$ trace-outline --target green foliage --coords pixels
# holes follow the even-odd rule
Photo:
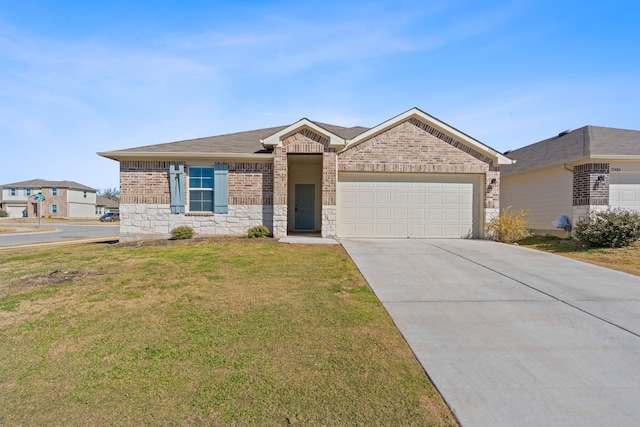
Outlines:
[[[6,211],[2,209],[0,209],[0,218],[7,217],[9,216],[7,211]]]
[[[593,247],[602,247],[619,248],[624,246],[628,246],[632,243],[640,239],[640,213],[622,209],[609,209],[609,210],[598,212],[592,212],[576,224],[575,231],[576,238],[586,244]]]
[[[173,240],[190,239],[194,236],[195,232],[194,232],[193,228],[192,228],[188,226],[180,226],[171,230],[171,235]]]
[[[266,226],[262,225],[258,226],[255,226],[248,230],[248,238],[262,238],[267,237],[270,235],[270,231]]]
[[[511,206],[507,207],[509,208],[503,209],[502,214],[492,219],[487,226],[489,237],[495,240],[505,243],[512,243],[529,237],[533,234],[529,228],[529,223],[526,217],[529,212],[521,210],[510,212]]]

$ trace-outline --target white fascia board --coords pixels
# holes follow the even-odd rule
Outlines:
[[[375,127],[359,135],[355,138],[349,141],[347,147],[365,140],[385,131],[398,124],[411,118],[415,118],[424,122],[455,139],[475,149],[497,161],[497,165],[509,165],[515,163],[514,160],[493,149],[430,115],[414,107],[406,112],[386,121]]]
[[[304,118],[282,130],[260,141],[265,146],[274,147],[281,146],[282,140],[286,139],[289,136],[305,128],[307,128],[320,135],[327,137],[331,146],[346,146],[346,140],[319,126],[309,120]]]
[[[590,154],[589,159],[598,160],[612,160],[619,161],[621,160],[636,161],[640,160],[640,155],[591,155]]]
[[[103,157],[118,161],[123,160],[160,160],[164,161],[179,160],[213,159],[228,160],[235,160],[244,161],[248,160],[255,161],[273,161],[273,153],[256,154],[252,153],[245,154],[241,153],[211,153],[189,152],[115,152],[98,152],[97,154]]]

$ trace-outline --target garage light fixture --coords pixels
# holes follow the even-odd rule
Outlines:
[[[497,178],[492,178],[490,182],[490,185],[496,187],[498,186],[498,183]]]

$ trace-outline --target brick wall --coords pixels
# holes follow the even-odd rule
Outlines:
[[[573,167],[573,206],[588,206],[609,205],[609,172],[610,168],[608,163],[589,163]],[[605,176],[606,183],[598,182],[598,176]]]
[[[228,162],[229,172],[228,186],[229,200],[229,205],[267,205],[271,206],[273,203],[274,181],[273,172],[273,163],[257,162]]]
[[[485,173],[492,169],[492,163],[491,159],[421,122],[415,119],[410,119],[393,128],[381,133],[338,154],[338,170],[342,172],[378,172],[423,173]]]
[[[41,214],[46,217],[50,216],[54,218],[64,218],[68,217],[68,204],[67,197],[68,189],[58,188],[58,196],[53,196],[49,195],[49,188],[43,188],[42,193],[46,199],[42,203],[42,210]],[[49,212],[49,206],[56,205],[58,206],[58,213],[54,214]]]
[[[161,161],[120,161],[120,188],[121,204],[170,204],[169,173],[169,166],[171,162]]]
[[[121,204],[170,204],[169,173],[169,165],[174,162],[158,161],[121,161],[120,166],[120,180]],[[229,205],[271,205],[273,201],[273,164],[269,162],[229,162],[228,192],[229,196]],[[188,188],[187,176],[185,176],[185,184]]]

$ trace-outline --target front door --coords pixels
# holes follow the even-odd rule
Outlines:
[[[315,184],[295,184],[295,230],[313,230],[315,223]]]

